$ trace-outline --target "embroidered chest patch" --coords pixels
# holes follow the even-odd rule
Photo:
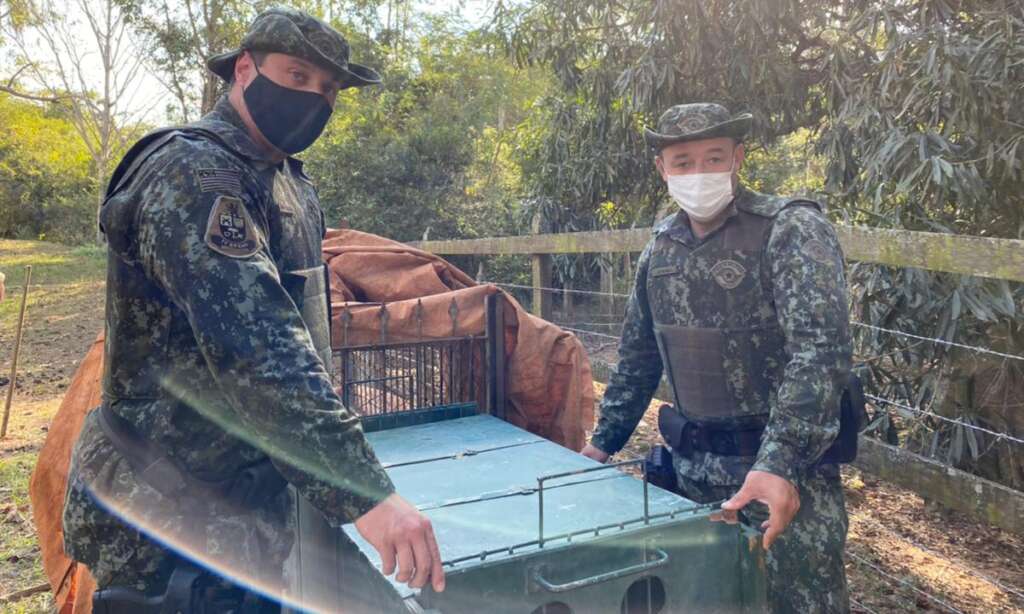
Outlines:
[[[803,244],[801,250],[814,261],[824,264],[830,264],[834,261],[832,252],[824,243],[817,239],[812,239]]]
[[[740,285],[746,275],[747,271],[740,263],[729,259],[718,261],[712,268],[710,272],[717,283],[722,287],[729,290],[734,289]]]
[[[251,218],[240,198],[231,196],[219,196],[212,207],[205,235],[205,243],[214,251],[233,258],[246,258],[256,253],[260,248],[259,234]]]

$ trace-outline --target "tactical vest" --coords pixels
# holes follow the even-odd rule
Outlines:
[[[675,396],[676,408],[688,419],[700,424],[737,428],[757,428],[765,426],[788,360],[783,333],[779,324],[773,298],[770,265],[764,257],[774,218],[783,208],[793,205],[817,205],[808,201],[788,201],[742,191],[735,201],[735,214],[699,246],[690,236],[688,247],[681,236],[687,229],[671,223],[659,226],[650,258],[646,286],[656,337],[664,369]]]
[[[103,385],[104,398],[108,400],[157,398],[160,394],[160,381],[165,366],[149,361],[144,365],[130,358],[134,356],[160,356],[166,352],[166,345],[174,335],[191,335],[182,317],[172,317],[173,308],[168,298],[157,292],[136,263],[114,254],[132,253],[130,247],[112,245],[108,268],[108,310],[115,312],[109,315],[105,346],[106,361]],[[276,180],[266,187],[270,199],[276,203],[274,210],[291,212],[271,217],[270,250],[277,266],[282,284],[298,309],[327,372],[331,374],[330,304],[328,272],[321,260],[322,220],[302,219],[305,208],[300,202],[286,202],[303,198],[295,189],[281,188]],[[140,168],[151,155],[174,138],[202,139],[211,141],[233,155],[239,156],[215,131],[203,127],[200,123],[161,129],[147,134],[129,150],[113,173],[107,188],[101,219],[101,230],[110,202],[129,186]],[[166,330],[135,330],[129,318],[117,318],[121,300],[137,300],[140,293],[168,314],[159,324]],[[123,299],[117,295],[118,289],[127,290],[129,296]],[[108,240],[131,241],[132,237],[119,236]],[[240,165],[249,165],[249,161],[240,159]]]

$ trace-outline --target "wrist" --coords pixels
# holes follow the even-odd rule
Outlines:
[[[763,460],[760,459],[752,466],[750,471],[757,471],[767,473],[785,480],[795,485],[803,470],[790,463],[780,462],[773,459]]]
[[[604,436],[600,433],[595,433],[592,437],[588,446],[596,449],[610,456],[611,456],[620,451],[623,446],[622,444],[616,445],[616,442],[611,441],[610,438]]]

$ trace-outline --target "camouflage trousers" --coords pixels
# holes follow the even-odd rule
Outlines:
[[[228,584],[262,593],[276,600],[286,593],[285,567],[294,537],[293,493],[288,488],[263,509],[241,510],[215,501],[194,499],[184,503],[167,499],[142,480],[137,480],[129,465],[114,448],[97,424],[96,411],[88,414],[73,452],[63,516],[65,553],[88,567],[99,589],[115,587],[137,590],[150,596],[163,595],[174,568],[182,558],[194,561]],[[346,594],[346,612],[405,612],[400,596],[351,540],[340,533],[336,546],[343,552],[345,585],[353,588],[350,600]]]
[[[773,613],[828,614],[849,612],[849,601],[843,556],[848,526],[848,521],[841,482],[837,476],[810,475],[796,483],[802,505],[792,522],[766,553],[768,598]],[[739,490],[739,486],[714,486],[678,475],[678,484],[681,495],[698,502],[708,503],[729,498]],[[759,528],[768,515],[766,505],[752,502],[742,513],[749,525]]]

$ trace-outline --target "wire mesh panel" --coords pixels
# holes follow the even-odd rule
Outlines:
[[[481,335],[403,343],[395,343],[341,348],[334,352],[333,383],[346,406],[362,415],[375,415],[472,402],[484,407],[486,390],[485,347],[486,336]]]

